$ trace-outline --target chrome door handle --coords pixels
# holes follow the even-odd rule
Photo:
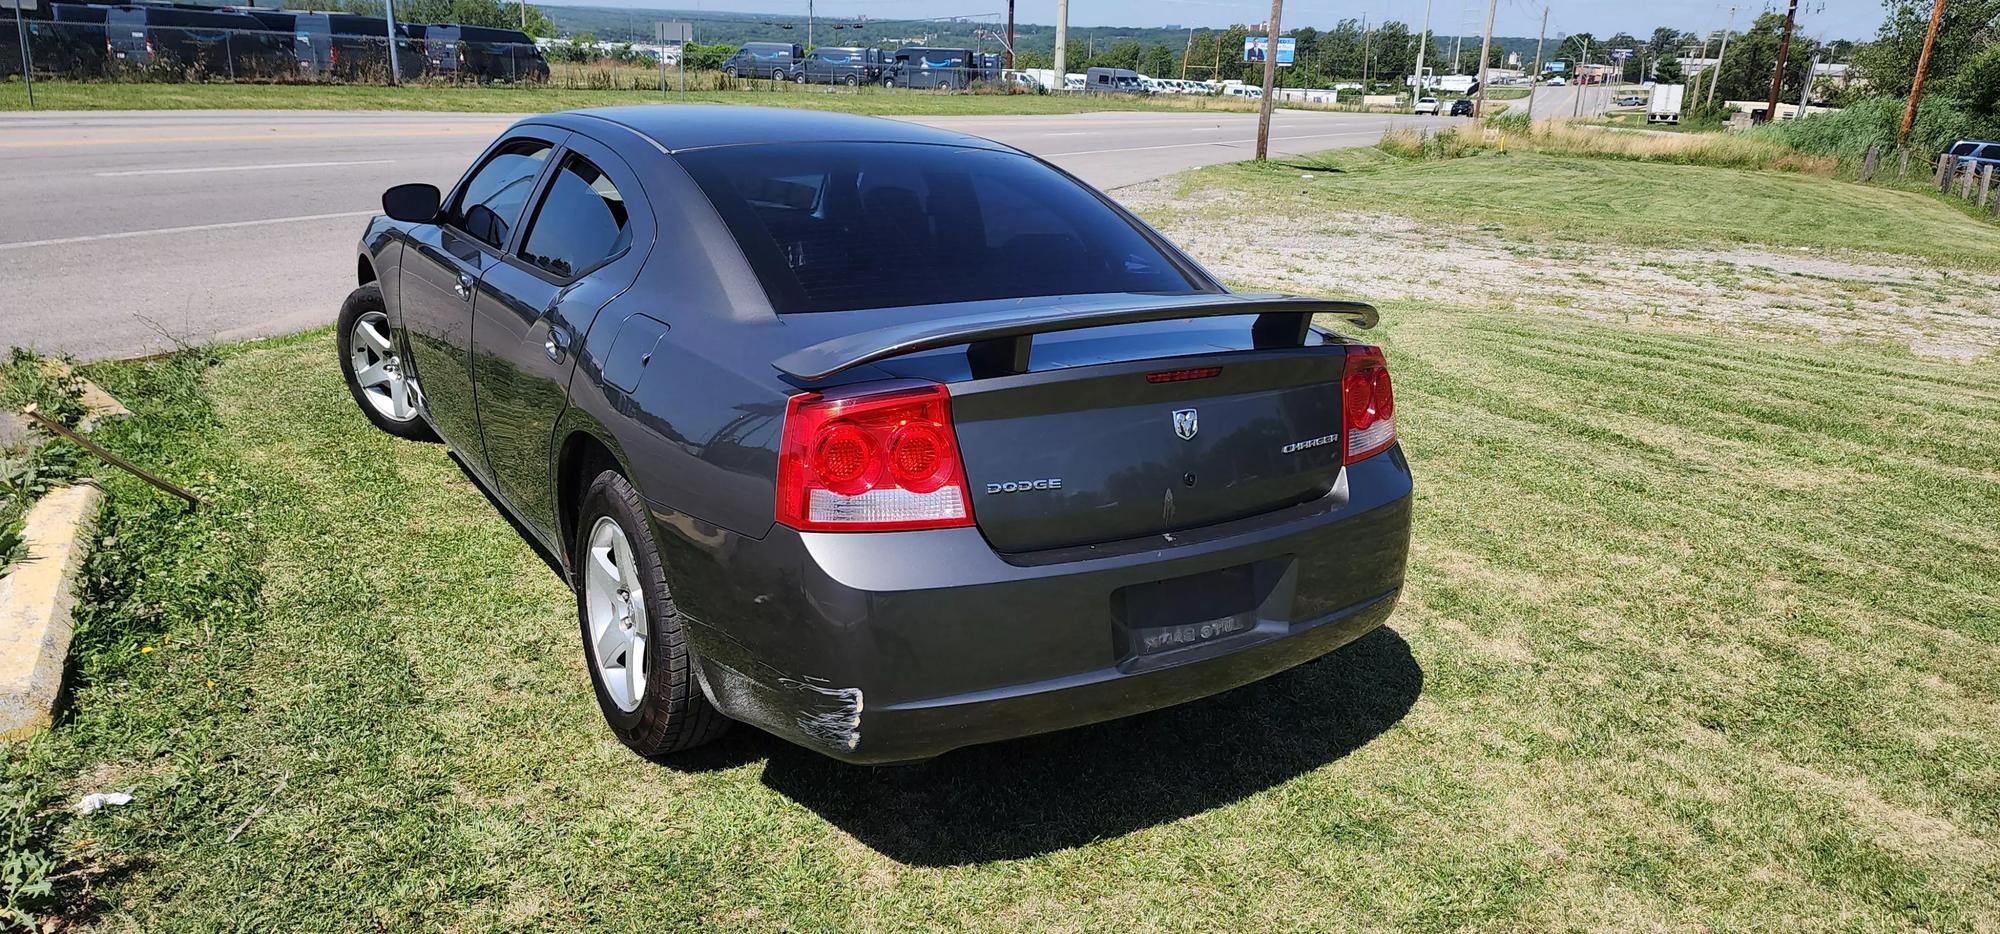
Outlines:
[[[569,340],[567,333],[551,327],[549,335],[545,340],[544,345],[545,354],[551,362],[561,363],[566,357]]]
[[[472,297],[472,287],[474,279],[470,274],[459,273],[453,289],[461,299],[469,301]]]

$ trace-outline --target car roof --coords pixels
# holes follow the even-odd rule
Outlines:
[[[657,104],[633,105],[571,111],[535,118],[523,122],[552,124],[598,137],[605,122],[625,127],[659,147],[672,152],[720,146],[779,143],[829,142],[904,142],[1003,150],[1011,148],[976,136],[894,120],[845,114],[773,107]]]

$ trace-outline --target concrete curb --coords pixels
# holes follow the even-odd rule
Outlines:
[[[51,725],[53,710],[61,686],[72,633],[76,581],[90,546],[101,490],[88,482],[48,491],[25,516],[23,534],[26,557],[0,574],[0,740],[22,739]],[[82,380],[82,400],[87,410],[77,429],[87,432],[104,419],[131,415],[123,404],[89,380]]]
[[[32,507],[25,519],[24,535],[28,556],[0,577],[0,739],[20,739],[50,726],[73,630],[72,612],[77,577],[83,566],[101,493],[95,485],[85,483],[49,491]]]

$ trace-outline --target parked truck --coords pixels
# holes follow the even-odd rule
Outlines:
[[[1678,123],[1682,112],[1685,89],[1683,84],[1660,84],[1653,87],[1648,108],[1648,123]]]

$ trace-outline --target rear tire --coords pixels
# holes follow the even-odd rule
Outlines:
[[[654,757],[689,750],[722,736],[732,724],[710,704],[698,684],[682,621],[667,585],[650,523],[638,493],[621,474],[604,470],[589,484],[582,497],[573,554],[579,622],[586,664],[601,711],[616,738],[641,756]]]
[[[337,349],[343,378],[356,404],[375,427],[394,436],[412,441],[433,442],[439,440],[421,414],[421,392],[415,377],[407,371],[398,334],[391,329],[379,287],[374,282],[355,289],[346,299],[337,318]]]
[[[858,87],[860,80],[858,76],[854,75],[849,75],[845,77],[844,82],[848,87]]]
[[[781,82],[786,81],[784,69],[773,69],[770,77],[775,82]]]

